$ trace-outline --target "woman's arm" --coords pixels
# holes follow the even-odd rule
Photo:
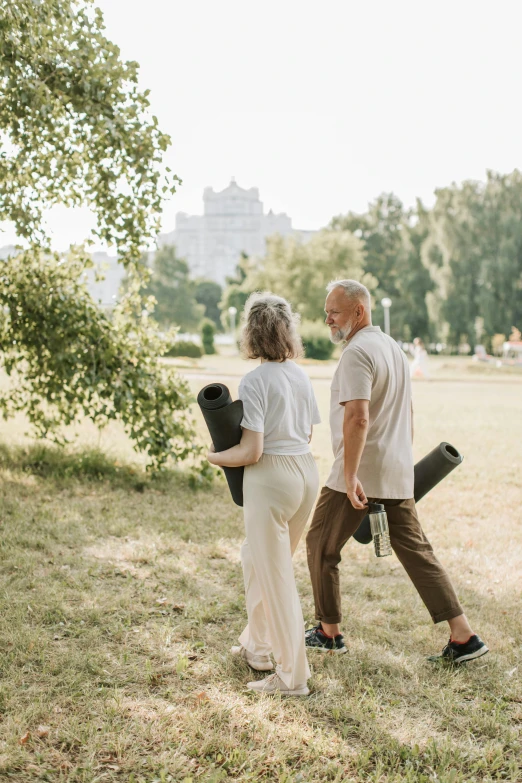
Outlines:
[[[313,434],[313,425],[311,425],[311,431],[308,439],[308,443],[311,443],[312,438]]]
[[[257,463],[263,453],[264,435],[262,432],[257,432],[243,428],[241,441],[238,445],[224,451],[220,452],[209,451],[207,458],[210,463],[222,467],[238,467]]]

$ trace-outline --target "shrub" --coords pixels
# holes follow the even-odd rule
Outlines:
[[[201,330],[201,335],[203,350],[204,353],[208,355],[217,353],[214,345],[215,323],[207,318],[202,321]]]
[[[168,357],[177,357],[200,358],[203,353],[201,346],[191,341],[180,340],[173,343],[169,349],[164,355]]]
[[[64,428],[87,417],[99,428],[114,420],[120,421],[137,450],[146,453],[150,468],[161,469],[169,458],[178,461],[197,455],[196,436],[190,412],[191,393],[187,382],[160,361],[169,340],[159,334],[155,320],[148,317],[154,304],[137,293],[138,280],[132,278],[128,290],[110,314],[102,311],[90,296],[85,283],[85,272],[93,263],[80,249],[71,249],[67,255],[44,253],[34,248],[0,261],[0,365],[9,382],[0,389],[0,415],[6,420],[23,411],[37,437],[64,444],[67,440]]]
[[[313,359],[326,360],[331,358],[335,347],[329,338],[328,330],[322,322],[318,321],[306,321],[301,324],[300,332],[305,352],[305,357]]]

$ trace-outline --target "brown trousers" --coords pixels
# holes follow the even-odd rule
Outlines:
[[[365,515],[367,510],[355,510],[345,494],[323,486],[306,540],[309,569],[314,595],[316,619],[331,624],[340,623],[342,618],[339,567],[343,547],[354,533]],[[435,623],[454,618],[464,613],[454,589],[446,572],[437,559],[430,544],[421,528],[413,499],[397,500],[368,498],[370,502],[378,502],[384,504],[388,520],[392,548],[412,581]]]

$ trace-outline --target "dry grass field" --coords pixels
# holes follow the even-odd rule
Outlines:
[[[487,657],[459,668],[429,663],[425,658],[447,642],[446,626],[434,626],[395,557],[377,560],[371,549],[350,541],[345,550],[342,571],[347,656],[309,656],[313,671],[310,697],[303,699],[260,698],[244,690],[252,672],[228,653],[246,619],[238,548],[242,538],[242,512],[232,504],[222,480],[209,489],[191,490],[182,474],[172,472],[155,479],[146,475],[117,426],[101,434],[82,424],[76,446],[64,455],[25,439],[22,419],[2,424],[0,453],[1,579],[0,656],[0,780],[151,783],[213,781],[420,783],[522,782],[522,614],[519,607],[522,588],[522,378],[513,373],[482,372],[465,361],[439,360],[433,364],[433,380],[414,382],[416,418],[415,455],[420,457],[443,439],[452,443],[466,456],[463,464],[418,505],[424,528],[452,576],[472,624],[492,649]],[[195,391],[211,380],[225,379],[234,394],[245,365],[232,357],[209,357],[199,363],[180,362]],[[323,479],[329,464],[328,397],[333,364],[308,364],[324,419],[312,443]],[[303,544],[296,554],[295,568],[306,620],[314,618]]]

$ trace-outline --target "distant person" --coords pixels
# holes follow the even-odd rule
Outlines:
[[[271,651],[276,663],[276,672],[264,679],[247,683],[250,689],[258,692],[302,696],[309,694],[307,683],[310,673],[306,656],[303,616],[293,572],[292,557],[309,517],[316,498],[319,484],[318,471],[310,449],[313,425],[321,421],[309,376],[292,360],[302,353],[302,344],[297,331],[297,317],[286,300],[273,294],[251,294],[245,306],[242,345],[245,358],[261,358],[261,364],[242,378],[238,396],[243,402],[242,438],[239,445],[220,453],[210,452],[207,459],[218,466],[245,466],[243,486],[246,539],[240,551],[245,584],[248,624],[239,638],[240,646],[231,648],[233,653],[242,657],[254,670],[272,671]]]
[[[368,501],[383,503],[386,510],[392,547],[429,611],[434,623],[448,621],[451,633],[450,640],[438,658],[461,662],[477,658],[488,652],[488,648],[470,627],[448,575],[437,559],[419,523],[414,498],[414,470],[412,450],[413,416],[407,358],[393,339],[372,324],[369,291],[354,280],[339,280],[329,284],[325,307],[326,319],[334,343],[346,343],[332,381],[330,418],[334,463],[326,483],[321,492],[307,538],[308,561],[314,596],[317,626],[306,632],[306,643],[309,648],[338,653],[348,652],[339,626],[342,618],[339,567],[342,549],[357,529],[368,510]]]
[[[427,367],[428,361],[428,354],[424,344],[421,338],[415,337],[413,343],[413,360],[410,366],[410,377],[413,378],[417,375],[428,380],[431,378]]]

